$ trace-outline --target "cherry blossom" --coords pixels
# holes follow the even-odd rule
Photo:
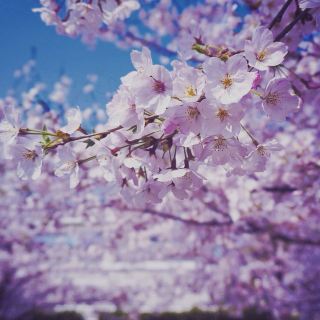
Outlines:
[[[235,103],[240,101],[242,97],[248,93],[252,87],[253,82],[257,75],[253,72],[248,72],[248,69],[246,61],[240,53],[239,55],[235,55],[229,58],[225,62],[218,58],[209,58],[204,65],[204,70],[208,78],[208,83],[205,89],[206,94],[208,98],[213,98],[223,104]]]
[[[114,23],[117,19],[123,20],[129,16],[132,12],[133,11],[139,9],[140,6],[138,1],[134,0],[125,0],[119,3],[119,2],[115,0],[110,0],[112,1],[101,2],[101,6],[103,13],[103,21],[107,23],[108,24]]]
[[[299,2],[299,6],[303,9],[312,8],[316,8],[320,7],[320,1],[318,0],[300,0]]]
[[[209,107],[207,102],[208,101],[204,100],[200,102],[188,103],[171,107],[167,113],[165,113],[169,116],[164,125],[164,130],[168,133],[172,133],[176,128],[181,133],[186,135],[190,132],[197,134],[203,131],[204,118],[206,113],[209,113],[208,109]]]
[[[17,173],[18,177],[25,180],[32,179],[38,179],[41,174],[41,171],[43,159],[43,153],[41,147],[38,145],[36,145],[36,141],[29,139],[20,138],[20,141],[16,144],[10,146],[9,152],[9,156],[12,160],[17,166]]]
[[[74,188],[78,185],[79,181],[79,167],[78,162],[75,157],[75,155],[69,147],[59,147],[58,152],[58,154],[60,162],[57,167],[55,171],[55,175],[58,177],[61,177],[66,175],[70,176],[70,188]]]
[[[199,157],[200,160],[207,159],[208,164],[216,166],[217,165],[222,165],[228,163],[228,162],[233,163],[241,162],[243,154],[243,148],[240,143],[236,140],[232,138],[226,137],[222,135],[218,135],[216,136],[212,136],[204,140],[204,147]]]
[[[19,120],[19,113],[13,108],[7,107],[4,112],[4,115],[2,119],[0,119],[0,140],[1,142],[6,144],[10,144],[14,141],[17,136],[19,132],[20,127]]]
[[[145,107],[152,112],[159,115],[164,113],[166,109],[169,105],[171,99],[172,89],[172,80],[171,76],[169,72],[165,67],[158,65],[153,65],[149,70],[142,74],[138,73],[132,75],[123,80],[124,85],[131,87],[132,94],[136,95],[135,96],[136,102],[138,108]]]
[[[248,156],[249,162],[248,161],[248,166],[249,170],[252,170],[256,172],[261,172],[265,170],[266,168],[267,159],[271,156],[271,152],[278,151],[282,149],[283,147],[276,141],[271,141],[264,144],[258,145],[255,150],[251,152]]]
[[[293,93],[290,83],[287,79],[273,79],[268,83],[262,102],[263,107],[265,111],[270,117],[272,119],[278,121],[284,120],[289,113],[298,109],[300,105],[300,100],[298,96]]]
[[[276,66],[282,63],[287,52],[287,48],[285,44],[280,42],[273,42],[273,36],[272,32],[268,29],[264,27],[260,27],[255,30],[251,41],[247,40],[244,47],[245,55],[249,62],[249,65],[261,71],[268,70],[269,67]]]
[[[74,133],[80,127],[82,120],[81,111],[80,113],[79,107],[77,108],[72,108],[68,110],[67,111],[66,116],[67,122],[66,126],[62,127],[60,130],[65,133],[70,134]]]
[[[238,135],[241,129],[240,121],[245,113],[245,108],[242,104],[238,103],[227,105],[220,104],[216,101],[212,101],[210,107],[205,110],[209,111],[205,114],[205,119],[204,124],[205,128],[203,131],[210,135],[222,135],[226,137],[231,136]]]
[[[177,70],[176,69],[176,74],[173,81],[173,96],[183,101],[188,102],[194,102],[198,101],[203,94],[205,85],[205,78],[203,74],[200,70],[196,70],[192,68],[187,65],[182,65],[180,66],[176,66]]]
[[[200,188],[202,183],[202,179],[190,170],[186,169],[179,169],[171,171],[171,170],[154,176],[157,181],[164,182],[167,186],[167,188],[170,188],[174,195],[179,199],[183,199],[188,198],[188,191],[192,191],[192,190]]]

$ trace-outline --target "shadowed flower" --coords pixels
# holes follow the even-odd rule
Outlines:
[[[286,116],[291,112],[298,109],[300,106],[301,101],[299,97],[293,93],[290,82],[286,79],[282,78],[283,79],[272,79],[268,84],[264,95],[262,104],[264,110],[270,118],[274,120],[279,121],[285,120]]]

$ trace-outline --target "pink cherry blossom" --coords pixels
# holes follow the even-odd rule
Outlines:
[[[189,169],[178,169],[176,170],[170,170],[159,174],[154,176],[157,181],[162,182],[166,184],[167,188],[169,188],[178,199],[184,199],[188,198],[188,193],[193,190],[200,188],[202,184],[202,179],[197,175]],[[167,192],[168,190],[164,191]]]
[[[198,134],[203,131],[203,127],[204,115],[210,112],[206,110],[209,108],[207,101],[204,100],[200,102],[188,103],[171,107],[167,113],[168,117],[164,123],[164,130],[168,133],[172,133],[176,129],[180,132],[184,134],[191,132]]]
[[[272,32],[268,29],[264,27],[258,27],[254,32],[251,41],[247,40],[244,48],[245,52],[245,56],[248,60],[250,66],[262,71],[266,70],[270,67],[276,66],[282,63],[288,51],[287,47],[284,43],[280,42],[273,42],[273,36]]]
[[[201,96],[202,96],[204,92],[205,82],[205,77],[202,72],[186,65],[182,65],[177,69],[173,82],[173,96],[185,102],[194,102],[198,101]]]
[[[125,86],[121,86],[110,102],[107,105],[107,112],[109,117],[109,121],[115,126],[119,126],[120,125],[128,129],[134,126],[136,127],[136,132],[141,132],[143,129],[145,124],[144,121],[144,108],[137,108],[136,104],[136,100],[134,94]]]
[[[66,116],[67,122],[66,126],[62,127],[60,130],[65,133],[71,134],[75,132],[80,127],[82,120],[81,111],[80,113],[79,107],[75,108],[72,108],[67,110]]]
[[[70,176],[69,180],[70,182],[70,188],[75,188],[79,183],[79,167],[78,162],[75,158],[75,154],[73,152],[68,146],[64,147],[59,147],[58,151],[58,155],[60,162],[57,167],[55,171],[55,175],[58,177],[66,176],[64,175]]]
[[[150,50],[146,47],[143,47],[141,51],[133,50],[130,55],[131,56],[131,60],[133,65],[138,72],[147,73],[147,74],[152,71],[151,70],[153,64]]]
[[[245,150],[238,141],[232,138],[225,137],[222,135],[216,135],[218,136],[213,136],[206,138],[203,142],[203,149],[200,153],[197,151],[199,155],[199,160],[205,161],[207,163],[214,166],[227,164],[225,163],[236,164],[242,161],[244,154]]]
[[[228,105],[224,105],[216,101],[212,101],[209,107],[205,109],[206,113],[204,115],[205,120],[203,126],[204,126],[203,130],[207,135],[222,135],[226,137],[230,137],[239,134],[241,127],[240,121],[244,115],[245,109],[243,105],[239,103],[232,104]]]
[[[159,115],[164,113],[166,109],[169,105],[171,100],[172,90],[172,79],[170,73],[167,69],[162,66],[158,65],[153,65],[150,69],[146,67],[146,73],[142,73],[142,74],[138,72],[130,75],[130,77],[123,78],[123,84],[126,86],[131,87],[131,91],[134,96],[136,100],[136,104],[138,108],[146,107],[149,111]]]
[[[271,141],[257,146],[255,150],[251,152],[248,156],[249,161],[248,164],[248,170],[251,170],[255,172],[261,172],[265,170],[266,168],[266,164],[268,159],[271,155],[272,152],[282,150],[283,147],[275,140]]]
[[[41,174],[41,171],[43,159],[43,152],[40,146],[36,144],[38,142],[33,140],[25,138],[20,138],[18,143],[10,146],[9,151],[9,156],[13,163],[17,164],[17,173],[18,177],[24,180],[32,179],[35,180],[39,178]]]
[[[312,8],[316,8],[320,7],[320,1],[318,0],[299,0],[299,6],[303,9]]]
[[[123,20],[128,17],[129,17],[132,12],[133,11],[139,9],[140,5],[138,1],[134,0],[126,0],[119,2],[115,0],[109,0],[111,1],[102,2],[101,5],[103,12],[103,21],[109,24],[113,23],[117,20]]]
[[[14,141],[17,136],[19,132],[20,127],[19,116],[18,112],[12,107],[6,107],[4,111],[4,117],[1,119],[0,117],[0,142],[10,144]]]
[[[208,82],[205,90],[207,99],[216,99],[223,104],[227,104],[239,102],[243,96],[244,96],[249,92],[252,87],[253,82],[257,75],[253,72],[248,72],[248,69],[246,61],[242,55],[238,54],[231,57],[225,62],[217,58],[211,58],[207,59],[204,65],[204,70],[208,78]]]
[[[299,97],[293,93],[290,82],[286,79],[282,78],[278,79],[272,79],[268,84],[262,101],[262,105],[264,110],[271,119],[277,121],[285,120],[286,116],[292,112],[297,110],[300,106],[301,101]]]

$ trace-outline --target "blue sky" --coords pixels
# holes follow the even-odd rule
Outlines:
[[[37,68],[41,76],[42,81],[50,84],[57,80],[62,70],[73,78],[74,82],[72,99],[78,104],[77,97],[80,94],[82,86],[86,81],[86,75],[94,73],[99,76],[99,84],[97,87],[97,99],[102,102],[105,98],[105,92],[114,90],[119,86],[121,76],[129,72],[132,68],[128,51],[121,50],[111,43],[99,42],[95,49],[90,49],[78,39],[73,39],[56,34],[54,27],[47,27],[40,19],[39,14],[34,13],[30,10],[35,7],[39,7],[39,0],[0,0],[0,38],[1,42],[0,55],[0,97],[4,94],[13,83],[13,71],[23,65],[30,58],[31,46],[37,47]]]

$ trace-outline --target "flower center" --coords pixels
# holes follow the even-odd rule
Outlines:
[[[222,84],[224,88],[225,89],[230,88],[233,83],[233,81],[230,75],[228,74],[226,74],[224,78],[221,81]]]
[[[68,173],[73,170],[76,166],[76,162],[71,160],[67,161],[66,161],[61,168],[62,171],[66,173]]]
[[[257,147],[257,151],[260,156],[267,157],[269,154],[264,146],[261,145]]]
[[[24,153],[23,152],[23,157],[27,160],[29,160],[34,161],[37,156],[37,153],[33,150],[26,149]]]
[[[221,122],[225,121],[230,115],[228,111],[222,108],[219,108],[217,112],[216,111],[216,115],[220,120]]]
[[[196,89],[194,89],[191,85],[187,87],[185,91],[185,95],[188,97],[192,97],[196,96]]]
[[[187,114],[190,119],[196,119],[200,114],[199,110],[195,107],[191,107],[191,106],[187,108]]]
[[[218,136],[218,137],[214,139],[213,146],[215,151],[224,151],[227,147],[226,139],[222,136]]]
[[[156,93],[160,94],[165,92],[166,88],[165,84],[161,81],[157,80],[153,78],[154,82],[153,83],[153,89]]]
[[[264,61],[265,57],[266,59],[266,51],[265,50],[258,52],[256,55],[256,59],[261,62]]]
[[[276,92],[270,92],[270,94],[269,92],[265,98],[266,103],[274,106],[278,104],[280,100],[280,95]]]

